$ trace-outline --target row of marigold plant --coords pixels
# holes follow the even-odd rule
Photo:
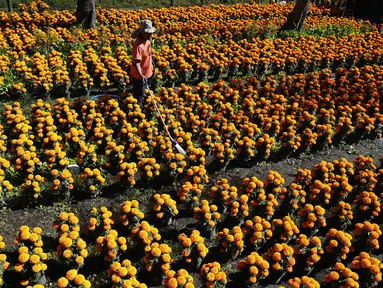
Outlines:
[[[94,269],[88,258],[90,251],[97,251],[91,256],[101,258],[101,264],[108,272],[108,283],[113,287],[148,287],[145,285],[164,285],[163,287],[194,287],[191,273],[199,272],[199,279],[204,287],[223,287],[240,283],[246,287],[252,287],[285,281],[290,287],[358,287],[364,285],[378,288],[382,280],[383,263],[375,256],[381,249],[380,213],[383,181],[383,157],[380,166],[376,167],[371,157],[359,156],[350,162],[344,158],[331,161],[321,161],[311,169],[303,168],[297,169],[294,179],[288,185],[277,171],[269,170],[266,179],[262,181],[255,176],[244,178],[240,187],[232,186],[227,179],[218,179],[210,189],[210,200],[193,200],[194,204],[185,207],[192,209],[198,224],[195,229],[179,231],[176,227],[172,233],[178,233],[177,241],[170,247],[163,228],[169,226],[169,218],[177,218],[178,209],[184,200],[176,195],[154,193],[150,210],[144,213],[145,205],[136,200],[128,200],[120,204],[117,219],[107,207],[93,208],[89,214],[87,231],[80,231],[80,219],[73,212],[61,212],[53,224],[56,234],[56,255],[44,252],[44,233],[40,227],[21,226],[14,242],[18,254],[0,254],[2,284],[29,287],[45,287],[42,278],[56,281],[57,287],[90,287],[91,283],[82,272]],[[49,270],[48,260],[58,261],[62,271],[54,280]],[[223,268],[229,260],[236,261],[236,273],[227,274]],[[322,269],[327,269],[322,279],[309,277]],[[219,227],[217,235],[205,232]],[[1,237],[0,250],[6,247]],[[181,251],[176,256],[174,249]]]
[[[179,186],[189,183],[196,185],[194,189],[208,181],[207,170],[225,168],[229,165],[236,166],[252,165],[257,161],[281,159],[315,151],[344,142],[352,143],[365,138],[380,138],[382,134],[382,115],[380,99],[382,83],[381,66],[367,66],[361,69],[338,69],[334,80],[326,69],[320,73],[311,73],[307,75],[283,76],[279,79],[270,76],[259,82],[253,78],[245,80],[237,79],[228,84],[220,80],[210,88],[202,82],[193,91],[192,87],[181,85],[177,93],[171,88],[161,90],[157,97],[166,124],[178,143],[187,151],[186,156],[178,153],[170,139],[165,135],[149,96],[142,111],[136,101],[128,94],[118,99],[99,101],[78,99],[71,103],[62,97],[53,104],[39,100],[30,106],[30,113],[26,114],[18,102],[6,106],[1,118],[0,137],[1,162],[2,205],[13,204],[19,207],[29,204],[48,203],[62,199],[68,199],[72,194],[82,197],[97,196],[113,181],[130,186],[142,185],[178,179]],[[80,175],[73,175],[67,168],[71,163],[80,167]],[[72,193],[74,185],[79,192]],[[115,175],[117,179],[113,180],[109,175]]]

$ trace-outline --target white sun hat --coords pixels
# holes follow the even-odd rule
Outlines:
[[[142,20],[139,25],[139,27],[138,29],[140,32],[149,33],[151,34],[156,32],[156,30],[153,26],[152,21],[148,20]]]

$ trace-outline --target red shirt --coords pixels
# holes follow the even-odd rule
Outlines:
[[[152,52],[150,40],[145,40],[139,37],[135,40],[132,51],[132,63],[131,76],[137,79],[141,79],[141,77],[137,70],[135,66],[135,63],[139,61],[140,63],[142,73],[146,78],[150,78],[151,77],[153,73],[152,58]]]

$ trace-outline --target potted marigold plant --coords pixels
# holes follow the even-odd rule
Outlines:
[[[78,218],[74,213],[70,212],[69,213],[65,212],[61,212],[58,216],[57,221],[56,219],[51,227],[55,228],[59,236],[64,236],[68,235],[71,231],[75,231],[79,232],[80,231],[80,227],[78,223],[79,222]]]
[[[193,278],[185,269],[181,269],[177,271],[178,272],[172,270],[168,271],[166,278],[164,280],[164,287],[167,288],[194,288],[193,279]]]
[[[356,223],[353,232],[354,237],[353,239],[353,243],[354,247],[358,247],[359,245],[363,246],[365,251],[367,252],[371,252],[372,250],[376,250],[380,248],[379,242],[379,238],[382,234],[382,230],[381,232],[379,225],[375,223],[370,223],[369,221],[365,221],[362,223]]]
[[[233,200],[229,205],[230,211],[230,215],[229,213],[230,218],[235,225],[241,226],[244,222],[245,218],[249,216],[248,195],[244,194],[239,197]]]
[[[218,262],[215,262],[211,263],[207,263],[203,265],[200,271],[200,274],[203,280],[203,287],[206,288],[211,287],[218,288],[222,288],[226,287],[227,281],[227,277],[225,272],[221,271],[221,266]]]
[[[101,236],[97,237],[96,242],[96,252],[101,254],[106,262],[118,261],[118,260],[122,253],[124,253],[127,249],[127,239],[124,237],[118,237],[118,232],[115,230],[109,230],[107,234],[105,236]]]
[[[19,234],[14,243],[18,246],[18,263],[14,265],[14,270],[16,273],[20,273],[18,279],[20,279],[20,283],[22,286],[26,286],[31,283],[36,284],[40,282],[45,277],[45,273],[47,266],[44,262],[48,259],[48,255],[44,253],[42,248],[43,244],[41,237],[42,230],[40,227],[36,227],[31,230],[28,226],[21,226],[19,230]]]
[[[212,198],[213,203],[217,205],[219,209],[220,213],[224,214],[228,210],[229,206],[233,199],[236,199],[238,196],[238,189],[234,186],[230,186],[227,179],[223,178],[218,180],[214,186],[211,187],[210,196],[210,198]]]
[[[218,221],[220,220],[221,216],[217,211],[217,209],[218,209],[216,205],[209,205],[209,202],[206,200],[201,200],[200,205],[199,207],[195,207],[194,210],[194,217],[198,222],[200,226],[200,230],[203,235],[204,236],[210,238],[210,239],[215,237],[216,233],[216,226]]]
[[[184,204],[189,206],[189,205],[193,208],[198,205],[198,202],[200,198],[200,196],[204,186],[203,184],[192,183],[187,181],[178,189],[177,194],[179,197],[180,201],[182,201],[186,203]]]
[[[88,230],[92,233],[90,234],[99,235],[105,235],[112,229],[112,225],[114,225],[114,221],[112,217],[112,212],[107,209],[107,208],[103,206],[99,209],[93,207],[90,212],[90,217],[88,225]]]
[[[162,283],[170,269],[170,265],[173,261],[173,258],[171,256],[172,249],[166,244],[161,244],[154,242],[146,249],[146,253],[144,257],[145,270],[153,277],[153,282],[159,284],[157,283]]]
[[[318,231],[320,227],[325,227],[326,225],[326,219],[324,216],[325,212],[324,208],[318,205],[314,206],[310,204],[305,204],[305,206],[298,211],[298,217],[300,217],[300,221],[301,223],[300,227],[312,235],[313,235]]]
[[[4,279],[3,281],[5,271],[6,271],[10,268],[10,264],[11,263],[7,262],[7,255],[2,253],[0,255],[0,285],[1,287],[4,283]],[[2,250],[5,248],[5,244],[1,235],[0,237],[0,250]]]
[[[138,253],[138,256],[142,258],[143,256],[143,251],[150,249],[150,245],[152,242],[159,241],[161,240],[161,236],[158,231],[157,227],[152,226],[146,221],[142,221],[139,225],[133,228],[129,237],[131,241],[132,241],[138,249],[134,249],[134,252]]]
[[[88,168],[85,168],[83,172],[80,175],[81,184],[88,195],[94,198],[102,194],[102,188],[105,184],[105,178],[101,175],[101,171],[97,168],[92,169]]]
[[[269,262],[265,260],[256,252],[252,252],[251,254],[247,256],[244,260],[240,260],[237,265],[237,269],[239,270],[240,274],[240,279],[246,279],[246,287],[251,288],[258,287],[258,284],[266,278],[269,274],[269,266],[270,268]]]
[[[367,252],[360,252],[359,255],[354,258],[351,263],[351,268],[357,273],[359,277],[358,281],[361,285],[362,283],[368,287],[378,287],[382,281],[382,274],[383,264],[378,258],[370,256]]]
[[[176,215],[178,214],[178,210],[176,205],[176,201],[171,198],[169,194],[154,194],[153,199],[155,204],[153,207],[153,211],[157,212],[156,213],[156,217],[160,220],[160,222],[167,225],[171,225],[175,220]]]
[[[325,275],[324,280],[326,287],[334,287],[332,288],[345,286],[347,287],[354,288],[360,287],[358,281],[359,277],[357,273],[346,267],[345,266],[344,264],[340,262],[336,262],[334,268],[330,269],[330,271]]]
[[[81,268],[84,264],[85,259],[88,255],[88,251],[85,246],[87,246],[85,241],[79,237],[79,233],[76,231],[72,231],[66,235],[67,234],[62,235],[59,239],[59,246],[57,247],[56,254],[59,258],[61,262],[69,268],[77,269],[77,270]]]
[[[330,211],[331,211],[330,216],[330,221],[332,220],[335,225],[337,225],[336,227],[342,230],[344,230],[349,226],[351,225],[351,221],[353,220],[353,213],[352,208],[350,203],[347,203],[343,201],[337,202],[337,206],[332,207]]]
[[[75,269],[72,269],[67,271],[65,277],[62,277],[57,280],[57,287],[60,288],[70,287],[71,288],[90,288],[91,284],[89,280],[85,280],[87,279]]]
[[[273,235],[273,228],[270,222],[265,219],[258,216],[256,216],[251,220],[245,221],[244,226],[241,228],[244,235],[244,242],[248,244],[245,246],[249,249],[254,250],[260,249]]]
[[[111,264],[108,271],[108,275],[112,283],[112,288],[135,287],[142,288],[146,288],[146,285],[139,282],[136,278],[137,269],[133,266],[130,260],[126,259],[121,262],[121,263],[117,261],[112,263]]]
[[[144,217],[144,213],[140,210],[139,206],[139,202],[137,200],[133,200],[131,201],[126,201],[120,204],[120,217],[121,223],[125,228],[126,226],[130,232],[133,227],[134,227],[138,226],[141,221]]]
[[[296,263],[294,256],[294,249],[290,246],[285,243],[281,244],[277,243],[267,250],[267,251],[263,256],[263,258],[269,261],[271,268],[274,272],[273,273],[276,278],[277,279],[275,283],[279,283],[280,280],[287,272],[292,273],[293,267]]]
[[[218,243],[219,241],[220,252],[227,257],[231,259],[235,259],[241,254],[244,249],[243,233],[242,232],[241,228],[239,226],[235,226],[230,230],[226,228],[225,228],[221,231],[218,233],[217,237]]]
[[[294,252],[298,261],[297,262],[301,259],[306,262],[307,266],[305,268],[306,275],[309,275],[313,269],[316,263],[318,263],[324,253],[324,251],[322,247],[322,243],[320,238],[316,236],[309,238],[304,234],[300,234],[295,241]]]
[[[333,260],[335,261],[339,261],[344,260],[347,258],[347,254],[349,253],[352,246],[352,242],[351,242],[353,238],[352,235],[346,232],[340,231],[334,228],[330,228],[325,237],[326,238],[324,243],[325,249],[326,252],[334,256]]]
[[[273,234],[275,235],[279,235],[279,240],[284,242],[287,243],[291,241],[289,240],[294,240],[297,236],[299,232],[299,229],[295,223],[290,217],[291,216],[284,216],[283,219],[274,218],[271,223],[273,228]]]
[[[318,281],[313,278],[306,276],[302,276],[301,278],[297,277],[292,278],[288,280],[288,284],[293,288],[299,287],[306,288],[320,288],[320,285]]]
[[[200,236],[200,232],[197,230],[193,230],[189,238],[185,234],[181,234],[177,237],[182,246],[182,250],[181,254],[183,255],[185,262],[189,264],[190,267],[194,270],[198,270],[201,266],[204,259],[209,251],[204,242],[204,238]]]

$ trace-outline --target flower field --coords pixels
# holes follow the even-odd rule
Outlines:
[[[128,11],[101,8],[97,10],[98,24],[97,29],[83,30],[75,25],[74,11],[51,11],[46,3],[39,1],[20,5],[18,12],[0,12],[0,89],[2,103],[0,110],[0,207],[5,210],[0,239],[0,285],[7,287],[230,287],[271,287],[278,284],[287,287],[382,287],[382,241],[383,155],[378,147],[350,158],[341,154],[328,161],[317,157],[326,151],[369,141],[375,143],[381,141],[383,130],[383,39],[381,26],[346,18],[332,17],[330,9],[312,5],[303,35],[278,34],[276,29],[284,23],[293,5],[268,5],[244,4]],[[187,153],[180,155],[167,135],[149,95],[142,110],[130,93],[131,35],[140,19],[150,18],[158,29],[153,41],[158,87],[155,97],[170,132]],[[49,212],[46,218],[28,220],[8,232],[7,222],[17,223],[17,213],[36,213],[41,209]],[[276,164],[312,155],[318,161],[288,170]],[[262,176],[252,172],[255,165],[268,165]],[[119,94],[118,98],[91,98],[98,93]],[[246,169],[247,173],[233,180],[233,170]],[[70,165],[80,167],[77,174]]]

